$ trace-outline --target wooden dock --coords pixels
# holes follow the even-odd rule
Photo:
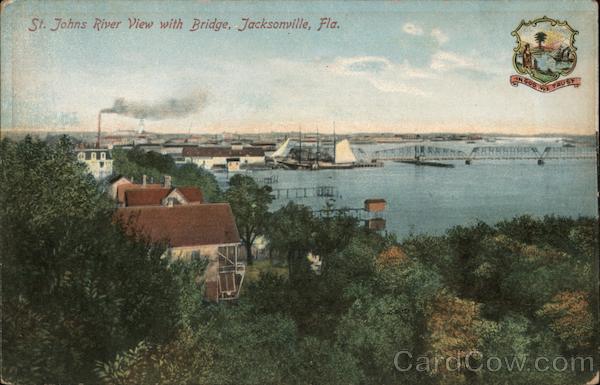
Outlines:
[[[333,198],[338,196],[337,190],[335,186],[316,186],[312,187],[304,187],[282,188],[278,188],[272,189],[272,196],[276,199],[296,199],[316,197],[329,198]]]

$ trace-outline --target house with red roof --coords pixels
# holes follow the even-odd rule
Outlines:
[[[147,178],[144,176],[141,184],[136,184],[129,179],[121,176],[115,178],[111,181],[109,191],[111,196],[116,200],[119,207],[146,206],[158,206],[189,205],[202,204],[204,200],[202,191],[196,187],[172,187],[171,182],[171,176],[165,175],[163,184],[147,183]]]
[[[155,189],[164,188],[165,185],[158,183],[147,183],[147,178],[145,174],[142,178],[142,184],[136,184],[133,180],[133,178],[129,178],[119,175],[109,180],[109,193],[112,198],[116,200],[119,206],[125,206],[125,197],[126,191],[137,189]],[[166,181],[169,182],[168,178]]]
[[[200,189],[193,187],[179,187],[177,188],[149,188],[151,189],[137,188],[128,189],[124,192],[125,196],[123,203],[125,207],[140,206],[158,206],[193,205],[203,203],[203,197],[202,192]]]
[[[167,254],[171,259],[188,260],[195,258],[204,258],[209,261],[204,275],[205,287],[205,295],[208,300],[215,301],[234,299],[238,297],[245,273],[245,264],[237,260],[241,241],[232,211],[228,203],[207,204],[163,206],[159,205],[153,206],[148,205],[118,208],[116,212],[116,221],[122,225],[125,232],[132,236],[138,237],[156,243],[164,243],[168,246]]]

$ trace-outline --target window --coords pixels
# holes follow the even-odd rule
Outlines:
[[[78,160],[82,161],[85,160],[85,153],[83,152],[79,152],[78,155]]]
[[[99,167],[102,168],[104,167],[104,162],[102,161],[100,162],[99,163]]]
[[[100,154],[100,158],[103,160],[107,159],[106,158],[106,154],[107,153],[103,152]]]
[[[92,160],[96,160],[96,153],[94,152],[91,153],[91,158]]]

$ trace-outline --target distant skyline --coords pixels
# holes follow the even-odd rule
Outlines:
[[[140,115],[147,131],[200,133],[294,131],[331,131],[334,120],[337,132],[393,132],[397,133],[458,132],[532,135],[545,133],[593,134],[598,124],[598,87],[597,8],[592,1],[506,1],[306,2],[160,1],[136,2],[120,1],[90,2],[17,0],[3,8],[1,16],[2,81],[1,130],[70,130],[95,131],[99,110],[113,110],[102,116],[103,132],[138,128]],[[515,39],[511,34],[521,21],[545,16],[566,21],[576,30],[577,65],[570,77],[582,77],[582,85],[542,94],[522,85],[513,88],[509,83]],[[245,24],[244,18],[255,20],[290,21],[301,17],[309,22],[312,30],[236,30]],[[184,23],[183,30],[160,30],[157,24],[151,30],[128,30],[128,16],[158,22],[180,17]],[[189,32],[194,17],[203,21],[215,19],[231,23],[231,30]],[[95,18],[123,21],[119,30],[94,31],[91,26]],[[87,28],[52,31],[56,19],[88,22]],[[324,16],[336,21],[340,28],[316,30]],[[31,33],[33,18],[43,19],[48,27]],[[155,114],[151,108],[171,109],[168,114]],[[124,105],[114,102],[124,97]]]

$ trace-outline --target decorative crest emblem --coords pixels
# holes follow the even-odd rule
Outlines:
[[[519,25],[511,34],[516,37],[516,45],[513,56],[513,65],[517,73],[525,76],[512,75],[509,82],[515,87],[519,84],[524,84],[540,92],[551,92],[557,89],[571,85],[578,87],[581,83],[581,78],[570,78],[556,81],[561,77],[569,75],[575,68],[577,61],[577,49],[574,45],[575,35],[579,33],[571,27],[565,20],[563,23],[545,16],[526,23],[523,19]]]

